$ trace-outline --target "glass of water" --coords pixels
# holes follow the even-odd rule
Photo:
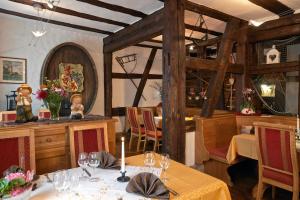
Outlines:
[[[155,165],[155,156],[154,152],[150,151],[148,151],[144,153],[144,162],[145,166],[149,168],[149,172],[152,172],[151,168]]]
[[[88,166],[88,154],[84,152],[80,152],[82,153],[79,153],[78,158],[78,164],[82,170],[82,174],[80,178],[82,180],[84,180],[88,178],[84,172],[84,168],[85,170]]]
[[[167,180],[167,176],[166,171],[169,167],[170,163],[170,159],[168,154],[161,154],[161,156],[160,165],[162,169],[162,181],[165,183]]]
[[[65,189],[66,183],[65,183],[67,178],[66,175],[67,174],[63,172],[65,171],[56,171],[58,172],[54,172],[53,177],[53,182],[54,188],[55,188],[57,192],[57,196],[59,196],[64,189]]]
[[[96,152],[91,152],[89,155],[88,159],[88,163],[89,165],[93,170],[93,175],[90,179],[91,182],[96,182],[100,180],[99,177],[95,177],[95,168],[99,166],[100,162],[98,155],[98,153]]]

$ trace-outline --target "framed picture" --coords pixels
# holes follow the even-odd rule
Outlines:
[[[18,84],[22,83],[26,83],[27,79],[27,60],[25,59],[20,58],[0,57],[0,82],[3,83],[14,83]]]

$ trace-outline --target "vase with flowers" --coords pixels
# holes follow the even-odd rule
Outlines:
[[[61,105],[61,103],[63,99],[66,95],[66,93],[62,87],[61,88],[60,81],[58,80],[48,80],[46,77],[45,79],[44,84],[41,85],[39,90],[37,92],[37,99],[42,100],[44,101],[44,105],[50,110],[52,120],[59,120],[59,113]]]
[[[30,198],[32,187],[32,182],[34,174],[33,171],[27,171],[27,173],[25,173],[22,169],[18,167],[12,166],[10,169],[6,170],[6,173],[4,177],[0,179],[0,199],[7,200],[27,200]]]
[[[245,115],[251,115],[255,114],[255,108],[253,102],[253,96],[255,92],[253,89],[249,88],[245,88],[243,91],[243,103],[241,105],[240,110],[241,108],[241,113]]]

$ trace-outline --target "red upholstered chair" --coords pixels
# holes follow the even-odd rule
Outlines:
[[[127,107],[127,118],[130,126],[131,132],[130,140],[129,145],[129,150],[131,150],[133,139],[133,137],[137,137],[138,139],[137,148],[137,152],[139,152],[140,148],[141,141],[145,143],[145,131],[143,127],[141,127],[138,116],[137,108],[135,107]]]
[[[71,167],[73,168],[78,166],[77,161],[79,153],[83,152],[90,153],[90,152],[109,151],[107,127],[107,123],[96,123],[98,124],[94,124],[84,125],[85,124],[73,125],[69,126],[70,152],[71,150]]]
[[[145,150],[146,144],[148,140],[150,140],[154,141],[154,146],[153,151],[157,151],[156,150],[157,147],[159,150],[159,146],[161,146],[160,142],[162,139],[162,132],[158,130],[157,131],[156,125],[154,120],[153,111],[149,109],[142,109],[142,113],[144,124],[145,132],[146,136],[146,140],[144,146],[144,152]]]
[[[1,131],[0,134],[0,178],[4,171],[11,166],[15,165],[19,166],[25,170],[36,170],[35,161],[35,148],[34,135],[31,129],[25,129],[24,130],[10,131]]]
[[[293,200],[299,200],[299,173],[295,140],[295,127],[286,125],[267,123],[260,123],[256,122],[258,123],[254,123],[255,127],[255,134],[257,143],[257,147],[259,168],[259,181],[257,195],[257,199],[262,199],[265,184],[269,184],[273,186],[282,188],[293,192]]]
[[[1,117],[0,115],[0,121],[5,122],[14,122],[16,119],[16,111],[4,111],[0,113]]]

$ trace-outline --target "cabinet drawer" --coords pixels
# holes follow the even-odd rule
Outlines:
[[[53,146],[53,144],[57,144],[61,143],[64,147],[65,143],[65,136],[66,138],[65,134],[57,134],[55,135],[47,135],[39,137],[40,136],[35,137],[35,143],[36,147],[43,146],[43,147],[48,145]]]

